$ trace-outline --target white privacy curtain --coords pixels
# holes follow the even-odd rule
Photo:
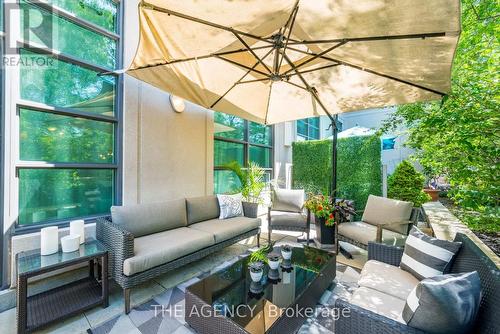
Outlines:
[[[269,124],[321,115],[342,113],[368,108],[439,99],[450,91],[450,71],[460,31],[460,9],[459,0],[256,0],[182,0],[148,0],[140,3],[140,40],[135,58],[126,72],[131,76],[204,107],[238,116],[260,123]]]

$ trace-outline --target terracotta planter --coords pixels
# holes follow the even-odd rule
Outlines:
[[[439,197],[440,190],[436,189],[434,189],[424,188],[424,192],[430,195],[431,196],[431,200],[435,202],[436,201],[438,201]]]

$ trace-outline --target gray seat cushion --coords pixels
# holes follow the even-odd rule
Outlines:
[[[207,196],[188,198],[186,199],[187,219],[188,225],[207,220],[214,219],[218,218],[220,214],[220,210],[218,201],[216,195]]]
[[[237,236],[244,233],[260,227],[261,223],[260,218],[250,218],[241,216],[239,217],[235,217],[222,220],[216,219],[205,221],[190,225],[189,229],[197,230],[213,234],[215,242],[218,243],[229,239]]]
[[[475,270],[474,272],[457,274],[441,275],[422,280],[409,295],[404,308],[402,316],[409,326],[431,333],[447,333],[452,334],[470,333],[479,309],[481,300],[481,284],[479,274]]]
[[[384,225],[394,223],[409,222],[411,216],[413,204],[410,202],[396,200],[372,195],[370,195],[367,202],[361,221],[376,225]],[[395,224],[391,226],[386,226],[387,229],[403,234],[408,234],[408,224]]]
[[[363,222],[350,222],[346,223],[342,223],[338,225],[338,234],[359,242],[367,246],[369,241],[376,241],[376,233],[377,227]],[[394,232],[389,230],[383,229],[382,236],[382,243],[390,245],[396,245],[400,246],[404,245],[406,235]]]
[[[283,226],[299,228],[306,228],[307,216],[300,213],[287,212],[277,211],[271,211],[271,226]]]
[[[351,297],[350,302],[353,304],[375,313],[397,321],[401,323],[406,324],[402,316],[403,310],[405,306],[405,301],[385,293],[380,292],[376,290],[364,287],[357,288]]]
[[[123,266],[123,272],[126,276],[130,276],[169,262],[199,250],[210,246],[214,244],[214,239],[213,234],[206,232],[190,229],[186,227],[182,227],[145,236],[134,239],[134,256],[125,260]]]
[[[397,267],[381,262],[373,260],[369,260],[365,264],[362,270],[360,278],[358,282],[359,285],[379,291],[400,299],[405,300],[419,282],[419,280],[409,273]]]
[[[274,188],[272,191],[272,209],[275,210],[293,212],[302,212],[305,198],[304,190],[300,190],[284,189]]]
[[[138,205],[115,206],[111,207],[112,221],[131,233],[136,237],[139,237],[180,227],[187,227],[186,208],[185,199],[179,199],[165,202],[137,204]]]

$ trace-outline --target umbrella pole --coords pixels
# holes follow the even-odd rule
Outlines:
[[[337,146],[338,126],[337,128],[338,120],[338,114],[335,114],[333,118],[331,118],[331,122],[333,134],[332,147],[332,171],[331,192],[331,196],[333,200],[335,200],[337,193]]]

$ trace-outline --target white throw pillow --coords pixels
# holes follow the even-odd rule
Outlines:
[[[217,198],[219,203],[220,210],[220,214],[219,219],[225,219],[244,215],[243,214],[242,199],[242,195],[240,192],[239,194],[229,195],[223,195],[217,194]]]

